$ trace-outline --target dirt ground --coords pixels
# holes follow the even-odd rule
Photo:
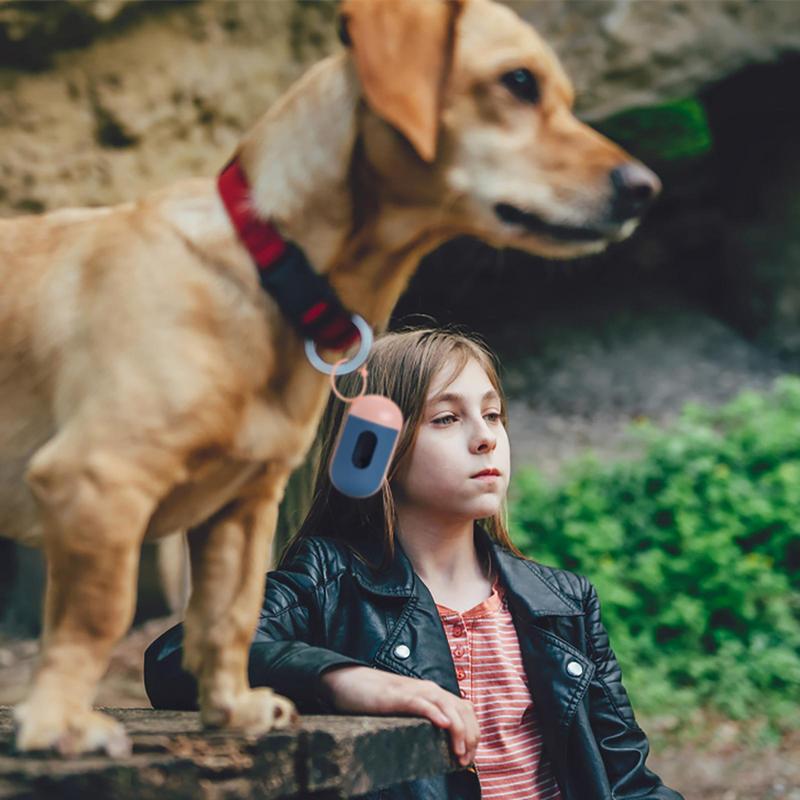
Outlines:
[[[778,745],[758,748],[741,745],[741,730],[730,722],[717,727],[701,741],[689,744],[659,743],[647,763],[667,784],[680,791],[687,800],[800,800],[800,731],[786,736]],[[123,707],[149,707],[142,683],[142,655],[146,645],[175,622],[174,617],[151,621],[133,630],[116,651],[108,674],[102,684],[97,701],[97,705]],[[0,640],[0,705],[14,704],[19,700],[36,664],[38,643],[31,640]],[[648,730],[648,720],[641,720],[642,727]]]

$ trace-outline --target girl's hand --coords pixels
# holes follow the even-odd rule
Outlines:
[[[439,727],[449,730],[452,748],[460,763],[465,766],[474,759],[479,737],[479,726],[471,703],[443,689],[433,682],[400,676],[368,667],[347,666],[332,669],[322,675],[321,681],[335,708],[342,712],[388,715],[394,714],[420,716],[426,718]]]

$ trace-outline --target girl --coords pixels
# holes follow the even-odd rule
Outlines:
[[[649,743],[636,722],[602,623],[595,589],[585,578],[527,560],[514,549],[502,518],[511,465],[505,402],[492,357],[478,342],[454,332],[426,329],[387,334],[377,341],[368,360],[369,391],[387,395],[399,405],[406,420],[385,487],[372,498],[357,501],[339,494],[330,483],[326,468],[346,406],[333,397],[321,431],[323,445],[312,508],[276,571],[269,573],[264,604],[250,656],[250,682],[271,687],[292,699],[301,711],[419,715],[448,730],[455,755],[468,770],[400,785],[381,794],[381,798],[486,798],[559,800],[683,800],[645,766]],[[194,680],[181,669],[181,630],[179,625],[152,643],[145,657],[145,684],[154,708],[195,708]],[[351,395],[357,391],[360,375],[343,378],[340,389]]]

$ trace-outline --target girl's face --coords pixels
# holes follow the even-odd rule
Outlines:
[[[507,433],[501,419],[500,399],[482,366],[471,358],[459,374],[446,384],[453,371],[445,366],[432,380],[413,449],[406,458],[393,484],[396,500],[400,504],[454,518],[474,520],[491,516],[500,511],[508,487],[510,468],[510,451]]]

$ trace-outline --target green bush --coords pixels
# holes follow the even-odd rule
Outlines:
[[[632,462],[605,464],[588,457],[570,467],[558,486],[548,486],[531,470],[519,472],[513,485],[510,519],[513,540],[529,557],[585,574],[597,587],[606,624],[636,708],[646,715],[671,714],[682,718],[696,707],[710,707],[733,719],[763,718],[775,729],[800,725],[800,501],[800,380],[788,377],[778,381],[770,394],[745,393],[721,409],[688,406],[677,423],[665,431],[643,423],[636,433],[643,438],[644,456]]]

